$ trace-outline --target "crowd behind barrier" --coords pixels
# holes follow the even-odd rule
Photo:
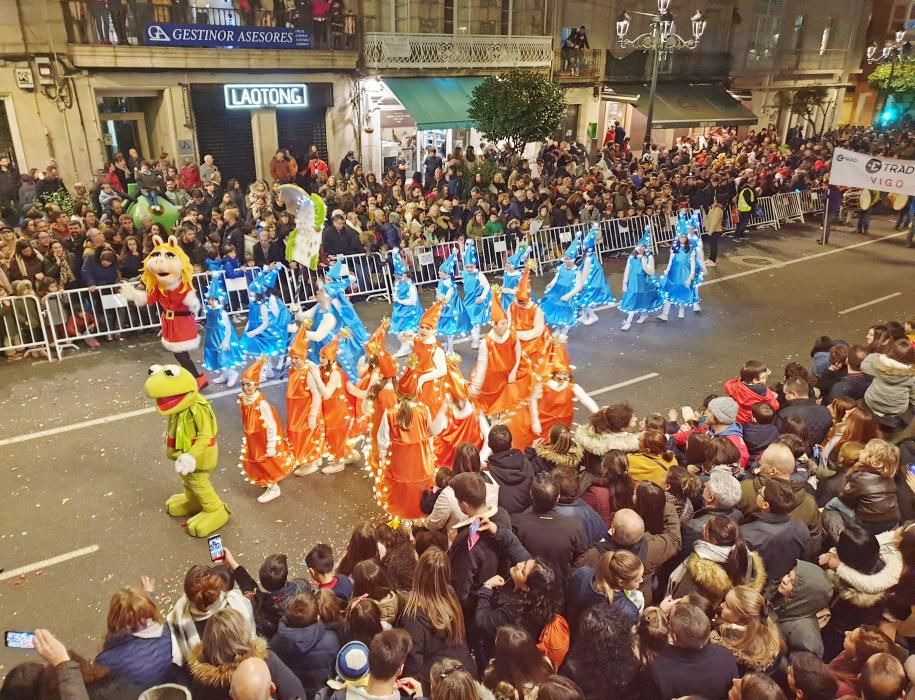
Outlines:
[[[77,343],[91,338],[153,330],[160,327],[158,307],[130,305],[119,293],[120,284],[55,292],[40,300],[36,296],[11,297],[4,300],[0,317],[4,326],[2,351],[15,350],[59,360],[66,349],[77,349]],[[597,239],[599,253],[603,256],[624,254],[634,247],[646,227],[651,227],[654,250],[674,239],[675,218],[663,214],[600,221]],[[825,200],[825,190],[813,189],[758,198],[749,226],[753,228],[778,227],[787,222],[803,220],[805,216],[822,213]],[[388,264],[380,252],[342,256],[355,284],[347,293],[354,301],[382,298],[390,302],[394,282]],[[587,233],[587,225],[577,224],[572,226],[543,228],[528,236],[538,273],[543,274],[561,259],[562,253],[575,236]],[[423,248],[403,249],[414,280],[419,287],[436,285],[438,265],[449,255],[455,244],[445,243]],[[314,302],[316,274],[300,267],[294,269],[280,266],[279,293],[289,307]],[[486,273],[499,273],[519,242],[510,235],[484,237],[478,247],[481,270]],[[234,319],[248,312],[247,286],[257,268],[245,268],[242,276],[226,279],[229,298],[228,312]],[[199,298],[204,299],[212,272],[195,274],[193,284]],[[734,231],[737,219],[736,212],[728,207],[723,215],[723,232]],[[704,213],[700,208],[697,212],[705,234]],[[204,313],[202,308],[197,319],[202,321]],[[459,272],[462,267],[459,254]]]

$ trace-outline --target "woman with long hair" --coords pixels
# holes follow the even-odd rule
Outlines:
[[[636,452],[628,455],[630,476],[636,481],[649,481],[663,488],[665,481],[667,470],[677,464],[673,454],[668,448],[667,436],[661,431],[649,429],[641,432],[638,439],[640,449]]]
[[[667,502],[674,504],[682,526],[692,519],[694,512],[694,502],[701,496],[703,487],[698,477],[690,472],[685,467],[675,466],[668,470],[665,481],[665,498]]]
[[[601,603],[588,609],[580,620],[572,649],[561,669],[562,674],[569,677],[582,689],[586,700],[614,700],[631,696],[638,671],[638,664],[633,647],[633,625],[631,619],[609,604]]]
[[[429,678],[419,679],[430,688],[429,700],[495,700],[494,696],[490,690],[481,685],[460,661],[453,659],[446,659],[432,663]]]
[[[492,690],[498,700],[535,700],[539,686],[553,674],[552,664],[539,650],[530,634],[522,628],[514,626],[500,627],[495,637],[495,653],[483,676],[485,686]]]
[[[235,610],[228,609],[216,612],[208,621],[202,637],[202,642],[192,649],[188,659],[187,667],[190,678],[190,689],[195,700],[229,700],[229,691],[233,673],[244,660],[252,658],[262,659],[269,669],[271,681],[276,688],[275,694],[278,700],[290,700],[307,696],[301,682],[274,652],[268,649],[265,640],[254,635],[243,616]]]
[[[534,639],[539,639],[545,627],[553,621],[563,609],[565,582],[561,580],[551,565],[541,558],[518,562],[510,570],[510,581],[506,582],[499,576],[489,579],[480,590],[475,615],[475,628],[480,638],[475,646],[479,658],[490,658],[494,639],[497,631],[502,626],[514,624],[524,628]]]
[[[786,648],[784,641],[777,625],[769,613],[768,605],[760,593],[745,585],[741,585],[730,590],[725,597],[710,641],[734,653],[740,673],[757,672],[771,675],[777,671],[781,657]]]
[[[486,503],[488,508],[495,509],[498,505],[499,486],[486,471],[481,471],[481,463],[479,451],[473,444],[464,443],[457,446],[451,472],[452,476],[466,472],[480,473],[483,478],[486,489]],[[455,524],[466,519],[459,506],[452,487],[446,484],[438,493],[432,511],[423,523],[425,527],[431,530],[441,530],[451,535]]]
[[[660,607],[653,606],[645,609],[639,620],[637,632],[638,640],[637,644],[639,661],[642,669],[647,668],[669,645],[669,635],[667,615]]]
[[[572,433],[566,424],[556,423],[550,429],[547,441],[536,440],[533,446],[526,449],[526,456],[537,471],[552,471],[557,468],[562,467],[578,469],[583,457],[583,449],[575,443]]]
[[[718,467],[726,467],[735,478],[742,478],[744,471],[740,464],[740,452],[733,442],[726,437],[714,436],[710,440],[706,448],[707,459],[699,475],[701,481],[707,482],[713,468]]]
[[[827,406],[833,419],[833,423],[820,450],[818,462],[821,469],[827,469],[830,464],[830,456],[834,464],[838,454],[836,448],[840,446],[846,426],[846,419],[854,410],[857,404],[854,400],[846,396],[841,396],[836,398]]]
[[[865,624],[846,633],[843,640],[842,651],[829,662],[828,667],[838,682],[839,686],[836,697],[857,696],[859,691],[859,682],[860,674],[866,661],[874,655],[884,653],[893,654],[895,645],[892,640],[883,633],[876,624]]]
[[[380,564],[374,560],[370,559],[358,562],[353,571],[353,600],[365,595],[380,605],[383,621],[393,624],[396,619],[401,607],[400,600]]]
[[[363,642],[367,647],[376,635],[386,629],[391,629],[391,625],[383,621],[381,609],[377,602],[365,595],[352,600],[348,605],[345,616],[345,621],[338,634],[339,641],[343,644],[353,641]]]
[[[644,598],[640,590],[644,573],[644,567],[637,555],[625,550],[608,551],[602,555],[596,569],[584,565],[574,571],[568,586],[568,598],[567,609],[570,619],[575,623],[585,611],[593,606],[606,602],[628,620],[630,626],[637,624],[639,615],[644,606]]]
[[[468,647],[462,609],[451,583],[451,567],[448,555],[435,546],[426,550],[420,558],[413,577],[412,588],[397,624],[411,635],[413,644],[404,666],[404,674],[420,680],[427,690],[430,670],[433,663],[447,659],[455,659],[475,675],[475,665]]]
[[[378,537],[375,526],[370,521],[362,521],[356,525],[352,533],[344,555],[336,570],[338,575],[352,576],[356,564],[367,559],[372,559],[380,563]]]
[[[746,585],[758,592],[762,591],[766,581],[765,569],[761,557],[755,552],[749,551],[736,523],[727,516],[717,515],[707,521],[701,539],[695,542],[692,554],[672,572],[667,589],[668,595],[678,598],[693,592],[699,593],[716,606],[720,604],[729,590],[738,585]]]
[[[376,496],[382,506],[390,515],[404,519],[419,519],[425,516],[420,507],[420,500],[425,490],[431,485],[435,467],[435,457],[432,445],[433,425],[429,407],[416,400],[418,374],[408,369],[398,382],[397,393],[398,405],[386,410],[378,430],[377,438],[381,476],[377,488]]]
[[[579,425],[575,432],[575,440],[584,450],[583,464],[587,468],[599,462],[612,448],[628,453],[639,451],[639,436],[631,431],[637,427],[633,409],[628,403],[624,402],[608,406],[591,415],[586,423]]]
[[[599,463],[592,464],[583,475],[581,484],[583,500],[600,515],[609,528],[616,511],[625,508],[632,508],[635,483],[628,471],[628,460],[626,454],[619,450],[612,450],[605,454]]]
[[[633,499],[633,509],[641,516],[644,523],[646,532],[655,535],[660,535],[663,531],[664,512],[667,501],[664,489],[651,482],[643,481],[637,484]]]

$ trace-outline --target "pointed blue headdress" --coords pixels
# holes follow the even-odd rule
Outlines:
[[[338,256],[335,262],[325,275],[334,281],[338,281],[342,279],[343,275],[343,258]]]
[[[266,283],[266,275],[264,270],[259,270],[248,284],[248,291],[254,294],[264,294],[268,286]]]
[[[581,237],[580,234],[575,236],[575,237],[563,254],[563,257],[574,260],[578,258],[581,253]]]
[[[407,270],[400,249],[395,247],[391,251],[392,264],[393,274],[396,276],[402,276],[407,274]]]
[[[473,239],[466,241],[462,258],[464,266],[471,265],[477,267],[479,266],[479,260],[475,242]]]
[[[212,275],[207,291],[206,300],[216,299],[224,305],[228,302],[228,295],[224,280],[224,272],[217,272]]]
[[[439,267],[439,271],[452,276],[454,276],[457,259],[456,251],[452,251],[452,252]]]
[[[526,264],[531,252],[531,247],[526,242],[522,242],[514,254],[508,258],[508,262],[516,269],[521,269]]]
[[[689,232],[688,227],[689,226],[687,217],[681,214],[677,217],[677,221],[675,227],[675,232],[677,237],[684,236],[688,236]]]
[[[344,294],[350,286],[350,281],[347,279],[343,279],[339,280],[333,280],[324,284],[323,288],[330,298],[334,299]]]
[[[584,247],[587,252],[594,252],[596,249],[596,236],[598,228],[598,223],[593,223],[588,232],[584,238]]]
[[[636,245],[644,248],[647,254],[651,254],[651,231],[650,227],[646,226],[644,230],[643,235]]]

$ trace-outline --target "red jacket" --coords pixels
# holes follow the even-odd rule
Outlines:
[[[739,408],[737,416],[737,422],[742,424],[751,422],[752,418],[751,410],[755,404],[763,402],[768,403],[776,413],[779,409],[777,395],[770,389],[766,388],[765,395],[761,396],[749,388],[738,377],[725,382],[723,387],[726,394],[736,401]]]
[[[728,426],[714,436],[723,437],[731,441],[735,446],[740,454],[739,465],[742,469],[746,469],[748,465],[750,456],[748,448],[743,438],[741,426],[736,423]],[[696,433],[701,433],[708,432],[708,426],[702,426],[687,430],[678,432],[674,434],[674,444],[681,449],[685,449],[689,436]]]

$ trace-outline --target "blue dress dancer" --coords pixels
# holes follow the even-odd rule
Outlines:
[[[511,303],[515,301],[516,297],[516,289],[522,277],[524,268],[530,255],[531,249],[527,242],[522,242],[515,253],[507,258],[505,268],[503,275],[503,283],[501,293],[501,303],[504,311],[508,313]],[[537,302],[532,293],[531,300],[535,303]]]
[[[287,332],[285,326],[280,334],[276,321],[277,310],[271,315],[270,305],[277,300],[267,291],[275,283],[278,273],[274,270],[260,270],[248,285],[250,299],[248,320],[244,335],[240,341],[247,360],[255,359],[261,356],[280,357],[286,352],[287,342]],[[273,372],[269,362],[265,367],[265,375],[267,379],[272,378]]]
[[[481,326],[489,322],[491,313],[491,305],[492,295],[489,281],[479,269],[479,260],[475,240],[468,240],[465,244],[463,256],[463,275],[462,279],[464,292],[463,302],[472,325],[471,332],[472,341],[470,346],[475,349],[479,347],[481,335]]]
[[[677,223],[677,237],[673,243],[671,250],[671,255],[665,272],[660,281],[660,286],[664,302],[662,313],[657,317],[663,321],[668,321],[670,309],[672,305],[678,306],[678,317],[683,319],[685,307],[694,305],[694,297],[697,293],[693,286],[699,267],[697,250],[689,232],[686,220],[681,217]]]
[[[564,253],[562,263],[558,268],[553,279],[547,286],[540,304],[547,324],[555,329],[560,338],[567,338],[569,328],[578,323],[580,310],[577,301],[577,297],[581,290],[582,281],[579,268],[576,261],[581,253],[581,237],[577,235]]]
[[[225,307],[229,301],[222,271],[213,275],[207,291],[205,317],[205,333],[203,359],[203,365],[211,374],[211,382],[216,383],[226,383],[228,387],[234,386],[240,376],[236,368],[244,363],[244,354],[240,343]]]
[[[423,312],[416,287],[408,276],[406,266],[399,248],[394,248],[390,251],[391,261],[391,267],[395,280],[395,284],[392,301],[391,323],[388,331],[399,338],[401,345],[393,357],[402,357],[412,353],[412,342],[419,328],[420,319]]]
[[[446,353],[453,353],[454,337],[467,335],[471,331],[472,324],[460,296],[457,292],[456,286],[453,276],[456,267],[457,257],[456,251],[452,253],[441,265],[438,272],[439,280],[436,290],[436,301],[446,299],[437,327],[437,332],[445,336],[446,340]]]
[[[344,293],[352,287],[354,280],[348,273],[344,274],[342,258],[338,258],[333,266],[329,269],[325,278],[325,286],[334,302],[332,307],[341,322],[341,328],[346,328],[359,346],[363,346],[368,342],[369,334],[351,302]]]
[[[622,326],[622,330],[628,330],[631,326],[632,319],[636,313],[640,314],[637,323],[641,324],[646,320],[647,314],[661,308],[663,301],[657,280],[654,276],[654,260],[651,250],[651,234],[650,229],[646,228],[643,236],[627,259],[622,290],[622,297],[619,308],[628,314]]]
[[[690,218],[688,224],[689,238],[691,245],[696,249],[696,259],[697,267],[691,287],[693,292],[693,310],[697,313],[701,311],[700,304],[699,288],[707,271],[705,262],[704,253],[701,235],[701,223],[699,219],[698,214],[694,213]]]
[[[591,325],[597,321],[597,316],[593,308],[597,306],[614,306],[617,302],[608,283],[602,266],[601,259],[596,250],[596,236],[598,224],[594,223],[586,235],[584,241],[585,254],[581,272],[582,281],[582,289],[577,300],[579,306],[582,310],[581,315],[581,322],[585,325]]]

